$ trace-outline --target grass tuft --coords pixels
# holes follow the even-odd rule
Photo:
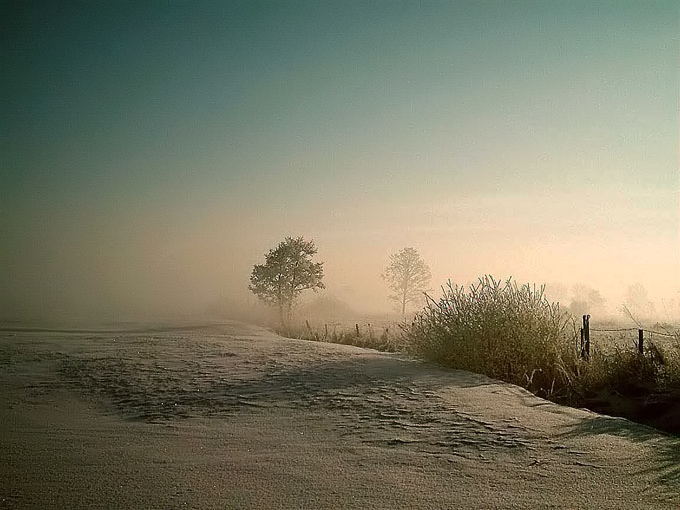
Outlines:
[[[548,397],[569,391],[570,382],[564,366],[572,367],[576,362],[576,331],[573,321],[568,314],[545,298],[543,287],[519,286],[511,279],[501,282],[486,274],[467,288],[449,283],[442,288],[443,296],[437,301],[429,297],[425,308],[415,316],[413,323],[407,329],[407,341],[411,352],[426,359],[448,366],[481,373],[522,386],[539,395]]]

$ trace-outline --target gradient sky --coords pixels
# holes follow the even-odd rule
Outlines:
[[[388,310],[387,290],[379,275],[391,253],[407,245],[417,248],[432,268],[434,289],[449,279],[462,284],[486,273],[532,282],[586,283],[601,290],[611,306],[617,306],[627,285],[639,281],[657,298],[680,298],[678,122],[680,4],[675,0],[647,1],[233,2],[18,2],[0,1],[0,316],[122,316],[138,313],[199,312],[221,298],[246,300],[249,272],[286,234],[314,238],[325,266],[328,293],[366,310]]]

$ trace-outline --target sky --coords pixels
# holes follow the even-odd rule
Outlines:
[[[314,239],[325,268],[326,293],[371,313],[390,309],[389,292],[380,275],[392,253],[408,245],[416,248],[432,269],[432,294],[448,279],[463,285],[484,274],[534,283],[586,284],[601,291],[611,307],[617,307],[628,285],[640,282],[654,299],[680,300],[678,99],[680,80],[680,5],[675,0],[625,1],[293,1],[49,2],[0,0],[0,319],[170,317],[203,313],[221,303],[252,303],[247,287],[252,266],[288,235]]]

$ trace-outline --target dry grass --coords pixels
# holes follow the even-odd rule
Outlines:
[[[444,365],[481,373],[522,386],[537,394],[548,397],[567,392],[571,384],[563,367],[576,364],[575,327],[569,316],[560,309],[559,305],[548,302],[543,294],[543,289],[525,285],[520,287],[510,279],[502,283],[490,276],[484,276],[468,288],[448,283],[443,289],[443,296],[437,301],[430,298],[424,309],[418,313],[407,332],[408,346],[414,354]]]
[[[543,289],[527,285],[519,286],[511,280],[501,282],[485,275],[468,288],[447,284],[439,301],[431,299],[406,331],[407,346],[413,354],[443,365],[481,373],[524,387],[538,395],[562,403],[626,417],[676,433],[680,433],[680,414],[677,410],[680,399],[680,334],[660,342],[646,340],[644,354],[637,352],[632,337],[622,344],[623,336],[594,344],[589,361],[580,359],[577,340],[579,335],[573,318],[558,305],[544,298]]]
[[[518,286],[513,280],[500,281],[485,275],[467,288],[449,283],[442,288],[443,294],[439,300],[428,298],[427,304],[410,322],[368,321],[303,321],[276,332],[289,337],[345,344],[391,352],[404,352],[438,364],[479,373],[524,387],[535,394],[560,403],[626,417],[680,434],[680,333],[670,337],[645,339],[645,353],[641,356],[635,347],[636,332],[591,335],[592,352],[589,361],[579,359],[579,329],[572,316],[558,305],[547,300],[541,287],[526,285]],[[609,328],[616,329],[617,325],[608,323]]]
[[[589,362],[581,364],[573,373],[573,382],[580,396],[586,399],[603,392],[607,392],[625,397],[635,397],[680,391],[680,356],[677,348],[661,346],[651,342],[647,342],[642,356],[635,348],[617,346],[606,349],[599,347],[594,350]]]
[[[319,321],[303,320],[286,327],[279,326],[275,329],[277,333],[287,337],[315,341],[336,343],[374,349],[385,352],[400,352],[406,350],[405,338],[399,323],[391,321],[376,321],[372,322],[362,321],[355,322],[347,321]]]

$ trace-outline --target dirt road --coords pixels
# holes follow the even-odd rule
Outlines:
[[[444,370],[399,356],[346,346],[289,340],[252,326],[230,323],[205,327],[127,332],[0,332],[0,508],[596,508],[680,508],[680,440],[623,420],[563,407],[538,399],[520,388],[462,371]]]

